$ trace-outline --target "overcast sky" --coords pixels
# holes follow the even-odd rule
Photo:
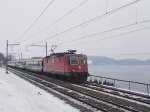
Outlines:
[[[41,44],[45,45],[46,40],[48,42],[49,54],[51,45],[55,44],[59,45],[55,52],[64,51],[68,49],[76,49],[80,53],[84,53],[88,55],[96,55],[112,57],[117,58],[128,58],[149,59],[150,55],[150,22],[130,26],[126,28],[105,33],[100,33],[99,35],[91,36],[87,37],[87,35],[100,32],[107,31],[110,29],[115,28],[126,25],[131,24],[145,20],[150,19],[150,0],[142,0],[125,8],[109,14],[93,21],[89,23],[65,32],[66,33],[59,33],[68,29],[92,18],[96,16],[105,14],[105,13],[129,3],[136,0],[54,0],[53,2],[35,24],[25,33],[24,33],[47,5],[51,0],[1,0],[0,3],[0,52],[5,53],[6,45],[6,41],[8,38],[9,43],[13,43],[20,42],[21,45],[12,48],[12,46],[9,47],[9,52],[17,56],[22,52],[24,57],[39,56],[45,56],[45,49],[38,47],[26,47],[33,43]],[[82,3],[82,5],[70,13],[66,13],[78,6]],[[84,36],[86,39],[79,40],[77,39]],[[59,21],[55,21],[59,19]]]

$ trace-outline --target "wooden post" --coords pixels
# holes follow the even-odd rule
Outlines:
[[[116,80],[114,78],[114,88],[116,84]]]
[[[147,84],[147,92],[149,96],[149,84]]]
[[[129,80],[129,90],[131,90],[131,82]]]

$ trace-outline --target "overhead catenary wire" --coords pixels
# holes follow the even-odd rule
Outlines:
[[[99,38],[98,36],[98,40],[104,40],[108,39],[117,38],[127,35],[132,34],[130,33],[135,33],[136,32],[145,30],[150,29],[150,26],[146,27],[140,28],[126,32],[120,33],[121,34],[116,34],[112,36],[106,36],[102,38]],[[70,44],[76,41],[69,41],[71,42],[66,42],[64,45]],[[60,44],[58,45],[62,45],[64,44]]]
[[[62,16],[49,25],[51,27],[55,24],[62,20],[67,16],[73,13],[73,12],[81,7],[89,1],[90,0],[85,0],[83,1],[76,6],[72,8],[72,9],[67,12]]]
[[[105,0],[106,9],[105,10],[107,14],[108,11],[108,2],[109,4],[108,0]]]
[[[130,6],[140,1],[141,0],[137,0],[133,1],[122,6],[121,7],[110,10],[106,13],[96,16],[88,20],[76,25],[69,28],[56,34],[50,36],[46,38],[41,41],[36,42],[36,43],[40,43],[49,39],[51,39],[59,35],[61,35],[65,33],[73,30],[82,26],[90,23],[94,21],[99,20],[99,19],[104,17],[110,14],[112,14],[119,11],[120,10]]]
[[[17,38],[18,40],[19,38],[19,40],[23,38],[24,38],[24,37],[31,29],[36,23],[40,18],[46,11],[53,3],[55,0],[51,0],[41,12],[34,20],[29,26],[30,27],[26,27],[28,28],[21,34],[22,35]]]
[[[114,38],[117,38],[122,36],[129,35],[132,33],[133,33],[146,30],[150,29],[150,26],[146,27],[140,28],[126,32],[122,33],[112,36],[105,38],[106,37],[102,38],[100,39],[102,40]]]
[[[130,24],[124,25],[117,27],[113,28],[103,31],[99,32],[86,35],[79,37],[74,39],[59,43],[59,44],[63,44],[71,42],[78,41],[80,40],[89,38],[95,36],[100,35],[111,32],[119,30],[133,26],[142,24],[150,22],[150,19],[145,19],[147,20],[137,21]]]
[[[135,19],[137,23],[138,21],[138,3],[136,3],[135,10]]]
[[[75,11],[80,8],[88,2],[90,0],[85,0],[81,2],[70,10],[68,11],[63,15],[50,24],[48,25],[49,27],[50,28],[54,26],[56,24],[61,21],[66,17],[71,14]],[[42,30],[43,31],[45,28]],[[24,42],[24,41],[23,40],[23,42]]]

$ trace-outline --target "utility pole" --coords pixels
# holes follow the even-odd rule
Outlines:
[[[6,42],[6,72],[8,75],[8,52],[9,46],[14,46],[19,45],[21,44],[9,44],[8,39]]]
[[[21,61],[22,59],[22,51],[21,53]]]

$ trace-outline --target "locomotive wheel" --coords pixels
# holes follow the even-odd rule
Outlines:
[[[70,82],[77,83],[84,83],[87,79],[87,75],[83,74],[74,74],[70,75],[68,79],[69,79]]]

